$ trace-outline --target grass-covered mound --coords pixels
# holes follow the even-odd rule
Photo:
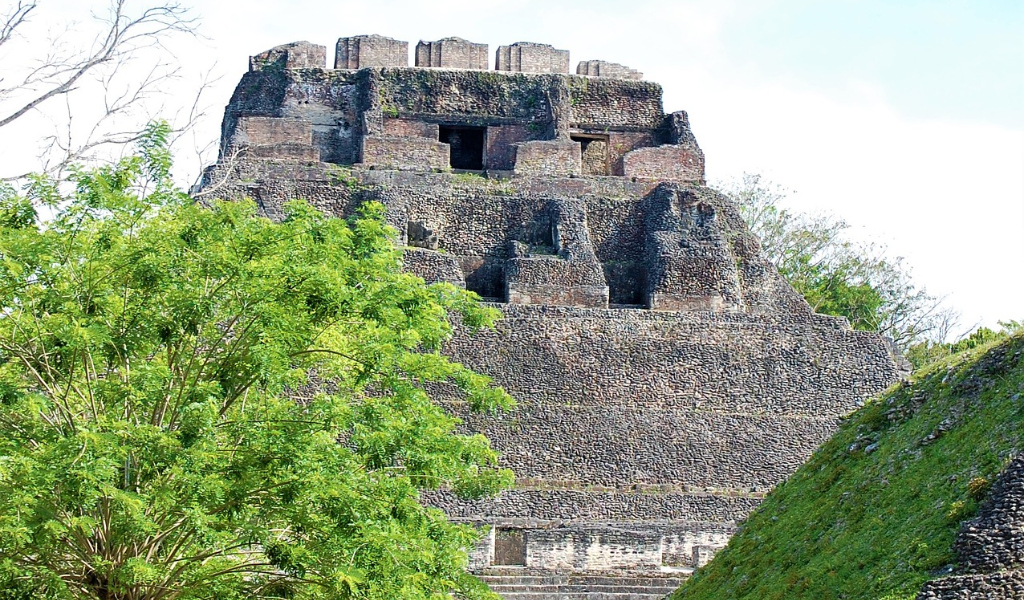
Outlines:
[[[951,544],[962,520],[973,516],[993,480],[1014,454],[1024,451],[1024,336],[1020,334],[930,367],[862,408],[843,423],[838,433],[786,482],[776,488],[715,559],[686,583],[672,598],[689,600],[856,599],[913,599],[923,582],[946,572],[955,560]]]

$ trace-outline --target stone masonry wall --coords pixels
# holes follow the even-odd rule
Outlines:
[[[569,73],[569,51],[556,49],[551,45],[526,42],[518,42],[511,45],[499,47],[496,54],[495,71],[505,71],[539,73]]]
[[[336,163],[351,164],[359,161],[363,123],[362,115],[367,102],[365,91],[368,77],[367,72],[327,71],[316,69],[262,69],[244,74],[236,88],[226,109],[222,125],[221,161],[225,163],[231,152],[228,146],[234,135],[240,119],[246,117],[265,117],[306,121],[312,126],[313,142],[320,150],[320,161]]]
[[[249,67],[250,71],[266,69],[293,69],[326,68],[326,47],[303,41],[278,46],[254,56],[250,57]]]
[[[646,82],[567,76],[405,68],[367,69],[357,72],[308,68],[268,68],[272,56],[293,56],[296,65],[302,64],[299,51],[274,49],[240,82],[225,113],[221,140],[231,140],[240,117],[266,117],[304,120],[312,124],[314,144],[324,162],[351,164],[363,162],[363,136],[437,137],[434,128],[440,124],[485,128],[484,168],[498,172],[515,170],[515,144],[569,136],[574,132],[606,136],[605,159],[610,175],[625,175],[624,158],[630,152],[669,140],[661,105],[661,86]],[[676,178],[697,181],[702,179],[702,170],[697,176]],[[579,173],[572,165],[567,173]]]
[[[488,44],[477,44],[458,37],[450,37],[432,42],[421,41],[416,45],[415,60],[415,67],[426,67],[456,69],[467,69],[488,70]]]
[[[449,145],[434,140],[418,137],[374,136],[365,136],[363,140],[362,161],[365,165],[389,169],[408,170],[422,170],[447,169],[449,164]]]
[[[261,117],[241,117],[230,140],[227,144],[227,153],[244,152],[251,156],[266,158],[288,159],[320,162],[320,150],[313,143],[313,131],[311,123],[303,120]]]
[[[567,177],[581,174],[581,156],[579,143],[566,140],[525,141],[514,145],[514,171],[516,175],[526,175],[548,177]]]
[[[368,67],[405,67],[409,66],[408,49],[408,43],[377,35],[362,35],[340,38],[337,42],[334,69],[360,69]]]
[[[642,80],[643,74],[636,70],[617,63],[613,63],[600,60],[589,60],[580,62],[577,67],[576,74],[597,77],[603,77],[619,79],[636,80]]]
[[[665,145],[657,147],[639,148],[626,153],[622,160],[623,167],[622,174],[628,177],[645,178],[666,181],[673,181],[699,183],[704,182],[704,158],[702,154],[684,146],[672,145]]]
[[[443,490],[423,495],[454,519],[495,528],[473,556],[480,570],[496,561],[539,572],[646,573],[649,577],[684,576],[708,560],[770,488],[788,476],[834,431],[838,419],[895,380],[898,371],[888,346],[878,335],[851,330],[844,320],[816,315],[763,257],[735,205],[703,185],[703,156],[683,112],[666,115],[662,109],[660,85],[606,76],[601,62],[587,66],[588,75],[565,75],[569,53],[528,43],[498,49],[497,66],[506,72],[409,68],[399,58],[400,43],[385,38],[349,38],[337,51],[344,70],[378,62],[403,66],[330,71],[312,65],[315,52],[304,46],[275,49],[255,60],[225,111],[221,162],[204,174],[204,183],[226,198],[252,197],[267,216],[279,219],[284,201],[303,197],[326,214],[350,215],[362,201],[375,200],[385,204],[387,219],[405,245],[406,268],[428,280],[463,286],[485,297],[509,302],[496,305],[505,315],[496,328],[471,335],[459,328],[444,352],[469,367],[491,376],[519,401],[516,410],[500,415],[474,415],[449,385],[432,388],[432,396],[462,421],[464,430],[485,433],[517,476],[515,488],[486,501],[461,501]],[[431,171],[447,171],[452,131],[462,132],[480,157],[460,155],[460,164],[482,164],[496,179]],[[287,143],[318,153],[320,160],[351,168],[302,160],[285,151]],[[427,44],[421,60],[434,64],[434,46]],[[587,176],[582,173],[582,143],[588,143]],[[252,153],[262,144],[271,154]]]
[[[978,516],[962,525],[954,545],[959,557],[959,572],[954,576],[928,581],[918,596],[918,600],[1008,600],[1024,598],[1024,455],[1020,455],[1001,473],[992,490],[988,501],[982,506]]]
[[[662,87],[654,82],[632,81],[604,78],[568,77],[566,80],[570,88],[571,123],[581,128],[610,128],[621,131],[640,130],[656,130],[663,127],[665,117],[662,105]]]
[[[362,182],[357,188],[321,170],[266,161],[233,166],[236,188],[224,188],[225,195],[254,195],[267,215],[276,215],[285,199],[303,196],[328,213],[349,214],[362,198],[380,199],[388,208],[388,219],[401,233],[414,231],[424,246],[407,251],[407,266],[428,279],[479,286],[481,277],[500,287],[518,252],[550,247],[548,260],[567,265],[590,256],[601,268],[580,283],[610,272],[638,285],[650,261],[644,242],[651,216],[704,202],[714,209],[715,229],[681,213],[654,221],[697,240],[729,231],[722,249],[739,268],[743,310],[732,312],[684,312],[498,304],[505,316],[495,331],[456,335],[445,351],[469,367],[491,375],[519,401],[517,410],[497,416],[471,414],[461,398],[442,386],[433,395],[464,422],[466,430],[484,432],[518,476],[516,487],[492,499],[466,503],[442,491],[424,496],[456,520],[522,531],[527,569],[568,569],[685,574],[713,554],[768,490],[789,474],[834,430],[838,418],[893,380],[897,372],[886,344],[876,335],[850,330],[841,319],[814,316],[758,257],[758,242],[743,231],[739,215],[707,188],[664,185],[653,188],[618,178],[489,180],[479,177],[358,170],[348,175]],[[494,540],[479,549],[473,563],[483,569],[494,556]],[[630,280],[628,264],[642,272]]]

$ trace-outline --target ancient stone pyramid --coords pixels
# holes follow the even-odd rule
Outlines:
[[[495,70],[486,70],[487,47],[457,38],[419,43],[415,67],[408,67],[408,44],[377,35],[339,39],[334,69],[326,69],[326,48],[300,41],[253,56],[225,112],[220,161],[204,175],[203,193],[224,197],[250,196],[272,218],[288,198],[306,198],[326,212],[345,215],[366,198],[383,202],[406,247],[406,267],[429,281],[448,281],[473,290],[505,312],[498,329],[473,336],[460,334],[446,350],[460,361],[497,379],[519,402],[518,410],[495,418],[469,414],[462,402],[439,389],[437,399],[491,439],[518,477],[516,488],[490,500],[468,504],[442,492],[427,498],[457,520],[492,526],[472,564],[505,598],[621,599],[662,597],[718,549],[769,489],[791,473],[833,430],[839,417],[893,382],[899,373],[886,341],[872,333],[852,331],[844,320],[815,314],[768,263],[730,200],[704,185],[704,158],[683,112],[664,114],[661,87],[627,66],[587,60],[570,76],[568,51],[522,42],[497,49]]]

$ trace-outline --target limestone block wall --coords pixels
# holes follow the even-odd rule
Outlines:
[[[473,117],[497,124],[511,123],[528,124],[533,122],[546,123],[551,116],[546,94],[558,78],[554,76],[409,68],[411,69],[388,69],[380,74],[378,93],[386,110],[395,111],[397,116],[414,116],[420,118],[428,115],[444,117]]]
[[[415,54],[415,66],[422,67],[488,70],[488,44],[480,44],[456,37],[448,37],[437,41],[429,42],[421,41],[417,44]]]
[[[255,157],[314,161],[320,161],[320,150],[313,145],[313,134],[312,123],[304,120],[257,117],[241,117],[228,144],[227,153],[243,152]]]
[[[696,183],[704,183],[704,159],[703,154],[688,147],[677,145],[664,145],[656,147],[647,147],[634,149],[622,156],[623,176],[652,179],[663,181],[674,181]]]
[[[876,336],[846,329],[840,320],[818,317],[806,324],[747,316],[534,306],[502,305],[506,318],[496,331],[454,340],[450,350],[465,364],[494,375],[521,402],[518,411],[497,419],[468,415],[455,397],[447,400],[471,427],[485,432],[524,475],[549,482],[585,483],[615,487],[668,483],[681,489],[764,491],[795,469],[833,429],[837,418],[854,408],[863,398],[891,382],[896,372],[885,344]]]
[[[326,47],[303,41],[278,46],[249,58],[249,71],[267,69],[289,69],[326,68]]]
[[[443,282],[450,283],[459,287],[465,287],[465,282],[461,267],[458,261],[449,255],[428,249],[418,248],[407,248],[403,254],[403,260],[408,269],[433,282]]]
[[[333,163],[351,164],[359,161],[363,128],[363,114],[368,102],[366,92],[369,76],[367,72],[327,71],[316,69],[264,69],[246,73],[238,84],[226,109],[222,125],[221,145],[221,159],[224,163],[231,152],[229,146],[241,118],[260,117],[306,121],[312,125],[313,144],[320,149],[320,160]]]
[[[551,202],[537,227],[550,229],[546,232],[539,232],[551,245],[542,249],[554,255],[534,255],[529,244],[519,241],[510,242],[510,257],[505,266],[506,303],[599,307],[604,308],[608,305],[609,291],[591,242],[587,225],[585,203],[577,199],[559,199]]]
[[[631,81],[607,78],[569,77],[566,80],[570,90],[571,122],[576,127],[601,129],[607,127],[622,131],[657,130],[663,127],[665,119],[662,103],[662,88],[658,83],[639,81]]]
[[[514,256],[505,263],[505,300],[510,303],[600,307],[608,307],[608,288],[604,283],[600,267],[596,260],[592,262],[577,261],[555,256]],[[554,280],[565,282],[560,284],[553,284]]]
[[[336,44],[336,49],[334,69],[360,69],[368,67],[405,67],[409,66],[408,49],[408,43],[390,38],[374,34],[339,38]]]
[[[759,246],[728,201],[705,187],[664,186],[651,189],[649,184],[616,178],[582,179],[537,178],[497,181],[477,177],[454,179],[447,175],[376,170],[356,172],[370,187],[363,197],[382,201],[388,208],[390,221],[403,232],[411,221],[430,223],[440,249],[460,261],[467,287],[486,297],[506,299],[506,266],[511,258],[555,253],[551,202],[576,199],[583,208],[586,235],[604,279],[565,279],[559,277],[582,277],[583,270],[552,271],[551,285],[563,285],[573,280],[581,285],[607,286],[609,304],[645,306],[650,302],[650,294],[682,290],[687,276],[694,286],[705,284],[686,265],[696,265],[706,257],[688,255],[679,236],[677,255],[647,251],[648,231],[659,232],[651,218],[668,199],[689,198],[688,202],[708,204],[714,209],[715,239],[727,241],[727,246],[716,246],[718,282],[701,288],[704,297],[719,296],[739,301],[738,310],[750,314],[781,314],[808,321],[810,308],[759,255]],[[267,178],[259,172],[241,172],[236,177],[260,183],[242,186],[237,195],[259,195],[267,212],[274,215],[288,198],[304,197],[329,210],[339,210],[339,196],[346,191],[333,180],[328,169],[321,169],[318,180]],[[527,252],[513,257],[511,242],[527,244]],[[699,227],[687,236],[700,249]],[[739,278],[741,290],[727,294]],[[681,218],[676,225],[657,225],[666,228],[681,226]],[[345,199],[346,209],[357,200]],[[572,233],[563,227],[560,236]],[[651,289],[649,281],[660,282]],[[693,305],[693,309],[711,306]]]
[[[464,420],[467,430],[484,432],[520,477],[515,488],[493,499],[465,503],[442,491],[427,498],[458,520],[524,529],[528,568],[584,570],[620,566],[631,559],[632,569],[691,568],[708,559],[768,490],[792,472],[834,429],[838,418],[895,377],[886,346],[874,335],[848,330],[840,320],[818,317],[807,323],[738,314],[686,313],[499,305],[505,314],[496,331],[474,336],[459,335],[446,350],[470,367],[492,374],[521,403],[514,412],[489,418],[470,414],[458,398],[437,393],[445,405]],[[658,527],[623,536],[641,523],[658,523]]]
[[[572,76],[406,68],[366,69],[360,71],[261,67],[244,75],[227,107],[222,128],[222,141],[230,141],[241,117],[262,117],[304,120],[312,124],[313,140],[322,161],[343,164],[364,163],[364,136],[429,138],[440,142],[438,126],[478,127],[483,139],[482,168],[496,172],[515,172],[516,144],[582,135],[600,139],[588,156],[589,162],[607,166],[591,170],[603,175],[626,175],[624,156],[635,150],[674,141],[661,106],[661,86],[646,82]],[[642,167],[631,167],[630,176],[647,177],[671,172],[667,165],[681,153],[661,156],[661,161],[639,161]],[[680,180],[701,181],[703,160],[695,141],[682,154],[689,162]],[[302,49],[282,49],[267,51],[264,63],[275,56],[294,67],[303,64]],[[573,157],[552,173],[579,174]],[[436,168],[429,160],[419,168]],[[424,149],[415,139],[410,144]],[[222,156],[230,149],[222,146]]]
[[[500,71],[526,72],[537,73],[569,73],[569,51],[557,49],[550,45],[527,42],[518,42],[514,44],[499,47],[496,54],[495,70]]]
[[[362,161],[365,165],[389,169],[408,170],[424,170],[447,169],[449,165],[449,145],[434,140],[418,137],[385,136],[363,136]]]
[[[581,170],[581,151],[579,143],[566,140],[542,140],[517,143],[513,145],[514,151],[514,162],[513,171],[518,176],[565,177],[580,175]]]
[[[594,77],[604,77],[617,79],[636,80],[642,79],[643,74],[636,70],[617,63],[613,63],[600,60],[589,60],[579,62],[576,70],[576,74]]]
[[[544,135],[540,127],[533,127],[529,125],[509,124],[487,126],[485,140],[486,167],[489,171],[500,172],[511,172],[515,164],[515,145],[521,142],[531,141],[539,139]]]
[[[698,527],[702,530],[724,529],[733,530],[736,522],[746,517],[761,501],[763,497],[756,495],[723,494],[657,491],[563,489],[546,482],[533,488],[519,483],[515,489],[504,492],[496,499],[473,503],[461,502],[446,492],[428,492],[423,497],[431,504],[444,509],[449,516],[464,521],[496,524],[503,527],[546,528],[573,524],[666,522],[681,527]]]
[[[384,134],[396,137],[409,137],[424,138],[436,141],[439,139],[439,126],[435,123],[427,123],[413,119],[393,118],[387,118],[383,119]]]

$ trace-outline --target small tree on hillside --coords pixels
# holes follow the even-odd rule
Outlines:
[[[902,258],[890,258],[884,249],[874,245],[853,243],[844,236],[849,224],[829,214],[811,215],[793,212],[781,206],[787,194],[781,187],[762,182],[759,175],[745,174],[740,182],[724,188],[724,192],[737,203],[752,232],[760,238],[765,255],[794,288],[804,296],[816,312],[846,317],[854,328],[878,331],[890,337],[902,351],[926,339],[944,340],[956,323],[956,312],[942,306],[942,301],[914,284]]]
[[[167,127],[150,128],[141,155],[98,170],[74,172],[74,193],[66,196],[47,178],[36,178],[23,196],[7,187],[0,196],[0,598],[132,599],[401,598],[495,597],[463,570],[476,531],[449,523],[442,512],[421,505],[419,491],[443,486],[472,499],[509,486],[512,474],[496,467],[496,454],[482,436],[454,434],[457,420],[432,403],[423,387],[430,382],[456,387],[476,410],[508,408],[511,398],[486,378],[444,358],[437,349],[452,332],[449,315],[457,314],[468,328],[490,325],[496,313],[477,304],[472,294],[447,284],[430,285],[403,271],[380,205],[368,204],[349,222],[325,216],[301,202],[291,203],[281,224],[257,217],[251,202],[216,202],[206,209],[168,184]],[[56,214],[45,224],[36,215],[41,203]]]

